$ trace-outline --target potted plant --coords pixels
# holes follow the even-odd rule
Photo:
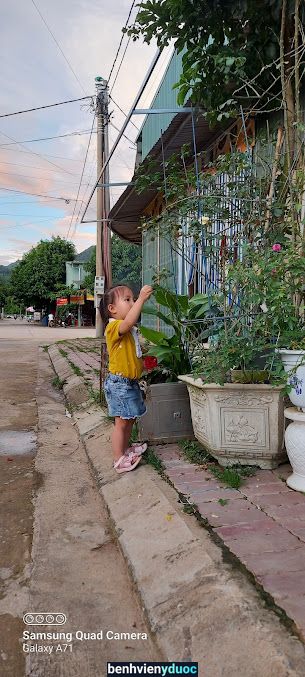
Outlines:
[[[157,306],[145,307],[145,313],[159,318],[168,328],[168,333],[152,329],[141,325],[140,330],[144,338],[148,342],[147,356],[153,356],[157,361],[157,366],[152,363],[146,374],[147,385],[146,400],[148,415],[142,418],[139,424],[140,437],[152,441],[166,441],[176,439],[188,439],[193,436],[193,431],[188,393],[186,385],[178,380],[179,375],[188,373],[191,368],[192,329],[190,325],[190,319],[195,320],[196,332],[200,332],[201,342],[206,341],[210,331],[211,317],[212,310],[205,295],[199,294],[190,299],[186,296],[175,294],[160,286],[155,286],[154,297]]]
[[[218,334],[218,343],[209,350],[196,365],[192,375],[183,375],[179,377],[181,381],[187,384],[189,392],[194,433],[196,437],[222,465],[233,465],[237,463],[248,465],[257,465],[262,468],[274,468],[286,459],[283,447],[283,422],[284,424],[282,386],[272,384],[272,375],[270,370],[271,354],[263,355],[265,344],[254,328],[248,328],[245,333],[236,334],[236,328],[232,322],[231,328]]]
[[[287,320],[287,301],[285,315],[283,307],[285,303],[283,292],[274,273],[272,274],[275,253],[271,247],[264,255],[259,243],[253,243],[244,248],[242,260],[228,266],[225,284],[228,298],[230,297],[222,327],[217,336],[217,340],[206,353],[201,353],[193,366],[191,375],[181,375],[180,380],[187,384],[190,397],[192,418],[195,436],[224,466],[236,463],[257,465],[263,468],[274,468],[286,459],[286,455],[283,446],[284,421],[283,376],[284,371],[277,352],[279,333]]]

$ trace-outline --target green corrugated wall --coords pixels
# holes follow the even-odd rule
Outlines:
[[[177,89],[173,89],[173,85],[178,82],[182,69],[182,59],[183,53],[177,54],[175,51],[166,72],[152,103],[150,108],[177,108]],[[160,140],[161,132],[166,130],[172,120],[176,114],[152,114],[147,116],[142,128],[142,162],[159,139]]]

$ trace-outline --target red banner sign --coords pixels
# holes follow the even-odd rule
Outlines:
[[[68,299],[63,297],[59,298],[57,298],[56,301],[56,306],[63,306],[68,304]]]

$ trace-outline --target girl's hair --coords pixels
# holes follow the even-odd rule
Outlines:
[[[109,304],[115,304],[117,298],[122,297],[126,290],[133,291],[126,285],[118,285],[110,288],[105,292],[101,299],[99,308],[102,319],[105,327],[108,324],[110,316],[108,308]]]

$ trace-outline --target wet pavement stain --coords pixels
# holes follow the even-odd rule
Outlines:
[[[10,430],[6,431],[0,431],[0,455],[8,455],[10,456],[31,454],[36,451],[36,434],[32,431],[15,431]]]

